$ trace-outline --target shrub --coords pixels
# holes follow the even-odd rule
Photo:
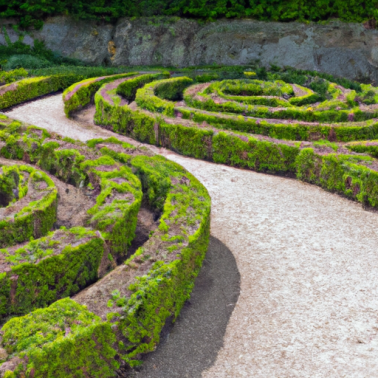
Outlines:
[[[4,67],[5,70],[12,70],[18,68],[34,69],[38,69],[45,68],[51,66],[51,64],[48,60],[41,58],[36,57],[31,55],[22,54],[20,55],[14,55],[10,57]]]

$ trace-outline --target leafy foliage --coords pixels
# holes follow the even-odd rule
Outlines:
[[[81,0],[77,1],[61,0],[15,0],[11,2],[0,0],[0,17],[19,17],[21,26],[26,27],[32,25],[38,28],[42,27],[44,17],[55,15],[66,14],[72,15],[79,19],[90,19],[112,21],[120,17],[131,17],[165,15],[183,16],[204,19],[214,19],[224,17],[230,18],[239,17],[250,17],[262,20],[284,21],[299,20],[319,21],[328,19],[332,17],[338,17],[345,21],[358,22],[377,18],[377,0],[292,0],[207,0],[120,0]]]

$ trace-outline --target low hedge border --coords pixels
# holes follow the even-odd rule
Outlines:
[[[109,156],[105,156],[82,143],[54,135],[33,126],[29,127],[2,117],[3,128],[0,132],[0,155],[6,158],[33,162],[49,173],[77,187],[86,187],[87,194],[93,198],[94,204],[88,211],[88,222],[84,225],[96,230],[101,241],[104,261],[100,260],[104,270],[114,268],[114,261],[123,260],[127,257],[127,251],[135,234],[137,216],[142,200],[141,182],[132,172],[130,168],[118,163]],[[5,277],[0,286],[3,297],[0,304],[0,317],[16,313],[21,314],[41,306],[45,306],[60,298],[70,295],[97,279],[97,268],[93,259],[98,260],[95,250],[88,244],[82,253],[78,248],[72,252],[77,254],[76,259],[84,259],[83,253],[94,254],[86,256],[85,269],[66,263],[65,269],[70,266],[63,276],[62,267],[58,263],[64,260],[64,254],[41,261],[26,262],[14,268],[23,274],[11,273]],[[1,233],[1,238],[10,239],[5,245],[14,245],[19,242],[46,235],[56,221],[56,203],[57,191],[53,182],[48,175],[29,166],[20,165],[13,169],[30,172],[32,179],[37,173],[39,181],[42,177],[48,184],[44,190],[51,189],[54,196],[53,214],[41,213],[39,202],[33,203],[33,212],[29,214],[30,223],[39,225],[38,234],[29,232],[24,238],[23,233],[28,230],[24,223],[21,233],[19,223],[24,220],[22,216],[18,216],[15,221],[9,222],[13,228],[18,227],[12,235],[8,226],[8,232]],[[38,287],[33,290],[30,276],[34,278]],[[53,289],[56,279],[62,286],[56,285],[60,290]],[[72,280],[72,286],[67,286],[67,280]],[[2,251],[3,256],[8,256],[7,251]],[[32,241],[33,249],[38,246]],[[66,284],[67,290],[61,289]],[[13,295],[9,294],[11,288]]]
[[[156,81],[145,86],[137,91],[135,101],[139,107],[152,112],[157,112],[169,116],[174,116],[174,103],[166,100],[178,100],[180,97],[183,90],[191,84],[193,80],[187,77],[177,77],[174,78]]]
[[[89,69],[79,71],[76,73],[68,73],[54,74],[49,76],[31,77],[23,79],[1,87],[0,92],[0,109],[6,109],[26,101],[31,100],[44,95],[56,92],[60,90],[65,90],[76,83],[87,79],[97,72],[94,70]],[[97,90],[95,82],[90,87],[95,89],[88,91],[91,93],[88,93],[84,90],[80,92],[79,96],[72,96],[74,97],[67,105],[67,110],[69,114],[75,109],[75,105],[78,107],[88,99],[86,97]],[[135,75],[135,73],[126,73],[113,76],[122,77]],[[91,85],[92,80],[89,80]]]
[[[0,92],[0,109],[5,109],[35,98],[41,96],[58,91],[67,87],[78,81],[78,75],[68,75],[56,75],[44,77],[35,77],[23,79],[1,87]]]
[[[249,105],[259,105],[276,107],[277,106],[291,107],[291,104],[289,100],[279,98],[279,96],[284,94],[290,96],[294,94],[292,86],[281,81],[276,81],[271,83],[258,80],[225,80],[221,82],[215,82],[210,85],[207,90],[207,93],[215,92],[220,97],[227,100],[236,101]]]
[[[3,145],[0,151],[0,156],[10,159],[25,159],[30,162],[34,162],[44,170],[64,181],[78,187],[85,187],[96,196],[96,205],[87,212],[92,217],[89,225],[101,231],[115,260],[124,257],[134,234],[136,223],[136,218],[142,199],[139,180],[134,176],[129,168],[121,166],[109,157],[96,157],[96,154],[90,151],[85,144],[65,138],[60,138],[41,129],[34,127],[25,128],[19,124],[10,123],[10,128],[0,132],[0,145],[3,141]],[[117,194],[125,193],[125,200],[117,199]],[[117,184],[116,179],[122,180]],[[114,201],[109,199],[115,196]]]
[[[302,149],[296,160],[297,174],[298,179],[318,185],[327,190],[341,194],[362,203],[365,206],[378,207],[378,180],[377,161],[367,156],[345,155],[334,154],[324,155],[316,154],[312,148]]]
[[[147,120],[142,113],[133,113],[128,105],[119,106],[116,104],[121,102],[121,97],[115,92],[106,98],[101,94],[106,92],[106,84],[95,94],[95,100],[96,112],[94,118],[95,123],[105,127],[108,126],[114,131],[125,135],[129,135],[137,139],[150,144],[156,144],[157,140],[157,136],[155,132],[155,122],[153,118]]]
[[[310,89],[299,85],[298,84],[294,86],[299,90],[306,93],[307,94],[305,94],[301,96],[296,96],[289,99],[289,103],[296,106],[302,106],[307,104],[311,104],[319,99],[319,95],[315,93]]]
[[[189,119],[199,123],[206,123],[220,129],[231,130],[268,136],[272,138],[297,141],[315,141],[321,139],[327,139],[332,141],[347,142],[353,140],[365,140],[371,138],[375,138],[378,134],[378,122],[373,120],[365,121],[364,124],[359,123],[335,124],[315,124],[311,125],[293,121],[290,123],[279,123],[272,120],[266,121],[264,119],[258,120],[240,115],[239,116],[224,114],[218,114],[214,112],[203,111],[188,107],[176,105],[174,111],[185,119]]]
[[[374,158],[378,158],[378,141],[376,140],[368,140],[370,141],[355,142],[351,142],[346,145],[347,148],[351,151],[353,151],[359,153],[363,153],[368,154]]]

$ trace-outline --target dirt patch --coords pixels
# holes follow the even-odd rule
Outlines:
[[[91,125],[95,125],[93,121],[96,110],[96,109],[95,105],[91,103],[87,105],[80,110],[76,112],[72,115],[72,119],[78,122]]]
[[[300,88],[296,85],[295,84],[291,84],[292,87],[295,95],[295,97],[302,97],[307,95],[308,94],[304,89]]]
[[[0,220],[6,219],[9,221],[13,221],[14,217],[22,210],[30,204],[31,202],[38,201],[52,192],[52,188],[47,190],[47,184],[43,181],[39,181],[29,180],[30,176],[31,175],[27,174],[23,177],[26,177],[26,180],[24,180],[24,184],[27,184],[28,188],[27,194],[19,200],[5,207],[0,207]],[[18,193],[16,197],[18,199]]]
[[[13,83],[9,85],[0,87],[0,96],[1,96],[10,91],[14,91],[17,87],[18,85],[16,81],[15,83]]]
[[[55,179],[54,182],[58,190],[59,199],[58,202],[56,228],[63,226],[70,228],[77,226],[84,226],[89,217],[87,213],[88,210],[96,204],[96,194],[74,187],[73,185],[67,184]]]
[[[137,227],[136,225],[135,237],[131,245],[128,250],[128,254],[131,255],[150,238],[150,233],[154,231],[158,227],[160,214],[155,212],[144,206],[142,206],[138,214]]]
[[[112,105],[114,104],[113,99],[108,93],[110,91],[116,88],[122,83],[133,78],[134,78],[134,76],[130,76],[132,77],[123,78],[115,80],[112,82],[106,85],[100,90],[100,94],[104,99],[106,101],[110,104]],[[120,104],[123,105],[124,105],[126,100],[124,100],[124,104]]]

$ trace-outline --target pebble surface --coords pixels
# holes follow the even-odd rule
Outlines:
[[[228,247],[234,254],[241,278],[241,292],[227,327],[223,347],[218,354],[215,364],[202,373],[202,378],[243,377],[340,377],[357,378],[378,377],[378,214],[363,210],[360,205],[314,186],[290,179],[242,170],[184,157],[162,149],[154,148],[154,150],[179,163],[196,176],[207,187],[212,199],[211,233]],[[81,140],[109,136],[113,133],[92,125],[83,126],[64,117],[61,94],[19,106],[6,114],[11,117]]]

